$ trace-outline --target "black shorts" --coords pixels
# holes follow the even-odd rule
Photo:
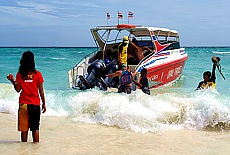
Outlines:
[[[39,105],[37,105],[27,104],[28,113],[29,117],[29,125],[30,131],[35,132],[37,130],[39,130],[40,120],[41,110]]]

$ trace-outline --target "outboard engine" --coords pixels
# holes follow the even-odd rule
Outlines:
[[[106,67],[103,60],[96,59],[92,64],[88,66],[87,70],[88,74],[86,77],[80,76],[79,75],[78,87],[82,90],[84,90],[92,88],[96,86],[103,90],[107,90],[107,85],[102,77],[104,77],[106,72],[105,71]]]

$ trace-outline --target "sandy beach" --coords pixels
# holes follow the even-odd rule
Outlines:
[[[10,114],[0,113],[1,120],[0,125],[1,134],[0,135],[0,142],[1,154],[21,154],[25,155],[30,154],[165,154],[207,154],[207,155],[214,154],[229,154],[230,148],[230,136],[229,132],[220,132],[198,131],[182,130],[168,131],[157,133],[148,133],[146,134],[138,133],[114,127],[108,127],[95,124],[83,124],[74,122],[70,119],[62,117],[42,117],[41,121],[40,138],[40,144],[32,144],[31,133],[29,134],[29,143],[20,143],[20,133],[16,131],[16,116]]]

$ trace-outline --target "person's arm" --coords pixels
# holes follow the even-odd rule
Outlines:
[[[11,74],[8,74],[7,78],[13,85],[15,90],[19,93],[21,91],[21,87],[19,83],[16,82],[14,77],[13,74],[9,73]]]
[[[212,77],[213,82],[215,83],[216,76],[215,73],[216,68],[216,64],[214,63],[213,65],[211,79]]]
[[[139,47],[131,41],[129,42],[135,49],[136,47],[136,51]]]
[[[197,86],[196,90],[200,90],[201,88],[202,82],[199,82],[198,86]]]
[[[21,91],[21,87],[20,84],[15,81],[13,82],[12,82],[14,86],[14,89],[19,93]]]
[[[132,82],[133,82],[139,87],[141,87],[141,84],[138,82],[134,80],[134,78],[137,74],[137,72],[131,72],[132,76]]]
[[[132,82],[134,82],[138,87],[142,87],[142,85],[138,82],[133,79],[132,78]]]
[[[147,50],[153,53],[155,52],[149,48],[150,47],[145,46],[144,45],[143,50]]]
[[[114,78],[112,77],[120,76],[121,72],[122,71],[117,71],[114,73],[112,73],[108,75],[107,74],[108,78]]]
[[[121,43],[118,47],[118,64],[121,65],[121,54],[122,50],[122,46]]]
[[[134,47],[136,51],[135,54],[137,57],[139,61],[143,59],[144,57],[142,47],[137,46],[137,45],[130,41],[131,46],[133,46]]]
[[[42,113],[45,113],[46,111],[46,107],[45,98],[43,86],[43,83],[39,84],[39,91],[40,97],[42,101]]]
[[[214,56],[212,58],[213,65],[212,69],[212,73],[211,78],[214,83],[215,83],[216,75],[215,74],[216,66],[218,62],[217,58]]]

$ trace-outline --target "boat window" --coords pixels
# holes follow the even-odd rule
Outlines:
[[[139,45],[140,46],[144,46],[153,47],[153,43],[150,36],[146,36],[138,37],[132,36],[136,38],[138,46]]]
[[[123,36],[129,36],[129,32],[127,31],[121,31],[115,30],[111,30],[109,38],[107,42],[107,44],[114,44],[122,42],[123,38]],[[108,34],[108,31],[104,30],[98,30],[97,32],[99,36],[100,36],[103,41],[104,43]]]
[[[173,42],[165,49],[168,50],[179,49],[180,47],[180,43],[178,42]]]
[[[157,38],[159,42],[159,43],[164,44],[171,43],[178,42],[178,38],[176,37],[172,37],[162,36],[158,36]]]
[[[167,40],[170,42],[177,42],[177,40],[178,42],[177,37],[167,37]]]

